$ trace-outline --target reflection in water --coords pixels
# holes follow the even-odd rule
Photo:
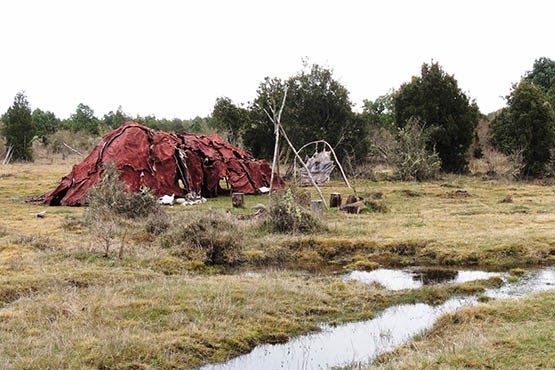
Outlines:
[[[488,279],[494,276],[500,276],[500,273],[482,271],[464,270],[459,271],[442,269],[426,269],[414,270],[408,269],[404,270],[386,269],[379,269],[371,271],[353,271],[345,276],[345,280],[353,280],[368,284],[377,283],[390,290],[415,289],[427,285],[442,283],[461,283],[483,279]]]
[[[553,289],[555,289],[555,268],[546,268],[546,269],[530,271],[517,281],[512,283],[508,283],[499,288],[491,289],[486,289],[486,295],[492,298],[516,298],[521,297],[535,293]]]
[[[321,332],[297,337],[286,343],[273,345],[260,345],[248,354],[235,358],[225,363],[208,365],[198,370],[281,370],[286,369],[295,370],[328,369],[372,361],[376,356],[391,350],[405,343],[415,335],[431,327],[437,318],[444,313],[453,311],[460,307],[477,304],[477,297],[453,298],[438,306],[432,306],[420,303],[394,306],[387,309],[374,319],[346,324],[335,327],[323,326]],[[524,278],[514,283],[507,284],[500,288],[487,289],[486,294],[491,297],[511,298],[555,288],[555,268],[546,269],[529,272]],[[469,278],[474,275],[459,272],[454,280]],[[387,272],[394,277],[399,275]],[[411,282],[416,283],[412,278],[409,274]]]
[[[258,346],[251,353],[236,358],[224,364],[216,364],[205,366],[200,370],[239,370],[328,369],[339,366],[344,366],[354,363],[364,363],[382,353],[389,351],[402,344],[416,334],[432,326],[433,322],[442,314],[462,306],[471,304],[476,298],[452,299],[439,306],[434,307],[426,304],[415,304],[394,306],[385,310],[375,319],[332,327],[324,326],[321,332],[298,337],[284,344]]]
[[[458,276],[459,272],[455,270],[437,269],[431,269],[427,270],[420,270],[413,273],[412,279],[418,281],[422,282],[423,285],[430,285],[437,284],[454,281]]]

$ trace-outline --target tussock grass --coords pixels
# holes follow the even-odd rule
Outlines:
[[[332,211],[324,213],[322,221],[327,227],[315,234],[269,233],[256,222],[232,219],[239,213],[249,213],[254,204],[267,202],[266,196],[247,196],[245,209],[232,209],[230,197],[220,197],[198,206],[164,208],[171,218],[181,220],[183,227],[226,210],[231,221],[222,229],[214,227],[210,235],[229,236],[234,241],[238,259],[244,266],[284,266],[295,264],[318,272],[314,274],[277,271],[258,279],[239,275],[222,275],[222,267],[175,253],[182,247],[177,239],[166,245],[160,242],[171,234],[175,221],[155,232],[155,222],[141,221],[130,226],[125,253],[119,258],[113,255],[103,256],[83,222],[83,208],[49,207],[21,202],[28,196],[41,194],[54,187],[61,176],[70,171],[71,162],[38,163],[0,166],[0,368],[103,369],[143,368],[170,369],[190,369],[207,362],[223,360],[261,343],[282,341],[294,335],[314,330],[319,322],[340,322],[371,317],[380,310],[394,303],[411,302],[441,302],[452,295],[476,293],[493,282],[431,287],[411,291],[389,292],[377,286],[368,287],[325,274],[325,268],[339,269],[352,262],[371,268],[381,265],[408,265],[412,264],[489,266],[495,268],[555,263],[555,214],[555,191],[548,187],[529,183],[486,183],[474,178],[451,177],[432,183],[357,182],[358,194],[377,194],[390,212],[353,215]],[[453,198],[442,196],[450,189],[441,184],[451,184],[454,188],[467,190],[473,197]],[[338,191],[345,196],[350,192],[337,182],[322,186],[325,196]],[[498,203],[510,193],[513,203]],[[35,217],[42,210],[47,211],[44,219]],[[241,226],[238,233],[230,225]]]
[[[0,355],[2,368],[94,368],[125,369],[138,365],[161,369],[190,369],[205,362],[226,360],[230,355],[245,352],[260,343],[281,342],[295,335],[316,329],[320,321],[337,322],[372,317],[376,311],[392,304],[419,301],[440,303],[449,296],[448,288],[438,287],[412,292],[390,292],[353,283],[346,283],[331,277],[314,277],[308,280],[305,275],[286,272],[266,273],[263,279],[237,275],[185,275],[168,277],[163,275],[133,276],[127,279],[102,276],[103,269],[61,278],[57,275],[42,274],[47,280],[42,287],[26,283],[34,288],[33,293],[23,295],[0,312]],[[116,276],[125,272],[115,270]]]
[[[519,300],[502,300],[464,309],[445,315],[434,325],[433,329],[403,348],[381,356],[376,366],[365,367],[366,370],[375,369],[459,369],[464,368],[485,369],[489,368],[502,369],[548,369],[555,368],[555,358],[553,354],[553,329],[555,325],[555,298],[552,292],[542,294]]]
[[[160,239],[162,246],[170,249],[173,255],[182,257],[187,260],[192,261],[197,261],[208,264],[227,264],[231,265],[236,264],[242,260],[242,245],[241,241],[246,237],[242,226],[231,216],[225,213],[215,211],[209,214],[204,214],[194,220],[190,220],[186,222],[180,220],[174,219],[168,230]]]

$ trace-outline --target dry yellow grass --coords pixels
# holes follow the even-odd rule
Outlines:
[[[199,273],[193,269],[200,266],[179,259],[139,229],[127,247],[123,258],[104,258],[80,223],[83,209],[22,203],[27,196],[41,194],[54,187],[61,176],[70,171],[71,162],[48,163],[0,166],[0,369],[74,369],[175,368],[190,369],[200,364],[225,358],[245,351],[259,343],[284,340],[293,335],[314,329],[316,323],[350,320],[368,317],[381,308],[397,302],[437,301],[459,292],[480,290],[480,286],[454,288],[441,287],[394,293],[344,282],[333,276],[276,271],[262,278],[220,274],[216,268],[205,268]],[[553,237],[555,194],[550,187],[527,184],[506,184],[484,183],[474,178],[450,177],[441,182],[426,184],[358,181],[358,194],[382,192],[390,212],[346,215],[331,211],[323,217],[330,231],[310,236],[269,234],[247,222],[248,236],[243,240],[247,262],[276,264],[300,261],[303,265],[318,269],[327,264],[344,264],[359,260],[387,263],[419,263],[482,264],[494,267],[512,265],[517,262],[548,263],[555,250],[551,243]],[[174,207],[167,211],[181,218],[198,218],[198,213],[230,208],[230,198],[220,197],[198,207]],[[348,192],[340,183],[323,186],[327,198],[332,191]],[[264,196],[247,197],[247,206],[266,201]],[[453,190],[466,189],[471,197],[453,197]],[[512,203],[498,203],[508,195],[512,195]],[[35,214],[46,209],[46,218],[37,218]]]

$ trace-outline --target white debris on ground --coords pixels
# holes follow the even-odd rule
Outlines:
[[[180,199],[183,199],[182,205],[185,206],[200,204],[204,203],[208,200],[206,198],[202,197],[192,200],[186,200],[182,198]]]
[[[164,195],[158,199],[158,203],[162,205],[173,205],[175,197],[175,196],[173,193],[170,197],[170,195]]]
[[[251,209],[253,209],[257,210],[264,209],[265,211],[266,207],[265,205],[261,203],[258,203],[251,207]]]
[[[175,194],[169,195],[164,195],[158,199],[158,203],[162,205],[168,205],[179,204],[187,206],[189,205],[193,205],[205,203],[207,201],[205,197],[195,195],[190,193],[184,196],[186,197],[181,197],[175,198]]]

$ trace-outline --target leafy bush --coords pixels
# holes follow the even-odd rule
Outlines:
[[[233,219],[231,215],[219,212],[213,212],[205,214],[196,219],[186,223],[180,222],[174,222],[172,225],[161,239],[162,247],[174,248],[174,254],[189,260],[194,260],[201,261],[207,264],[225,264],[232,265],[242,261],[242,242],[245,236],[241,226]]]
[[[441,167],[441,161],[435,150],[431,152],[427,149],[427,141],[429,132],[422,127],[416,120],[410,119],[405,126],[398,131],[396,138],[396,144],[390,149],[389,158],[396,171],[397,177],[403,181],[411,181],[413,180],[420,181],[437,178]]]
[[[509,180],[513,180],[521,178],[523,175],[525,166],[523,156],[523,150],[516,150],[508,155],[505,155],[493,148],[487,147],[483,152],[483,159],[487,166],[487,175],[502,178]]]
[[[289,232],[308,233],[316,232],[325,229],[322,223],[296,201],[295,196],[290,188],[274,196],[272,205],[269,209],[267,217],[264,224],[267,229],[271,232],[285,233]]]

